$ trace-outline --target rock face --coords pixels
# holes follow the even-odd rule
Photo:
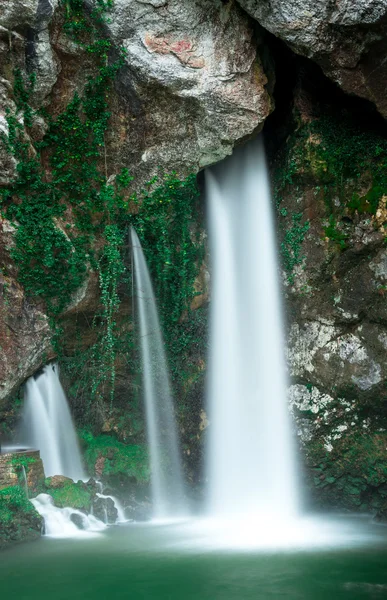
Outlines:
[[[191,172],[221,159],[231,152],[235,142],[260,127],[271,110],[271,101],[265,86],[267,82],[257,50],[251,23],[233,3],[226,5],[219,0],[174,0],[167,2],[138,2],[134,0],[116,0],[108,28],[114,42],[125,47],[127,70],[122,80],[122,88],[133,95],[132,105],[138,106],[139,118],[143,120],[146,138],[141,160],[149,165],[160,165],[168,169],[172,166],[179,171]]]
[[[336,107],[332,83],[326,105],[300,84],[294,98],[295,124],[275,161],[275,182],[289,328],[288,360],[292,378],[290,400],[304,454],[309,480],[319,503],[378,511],[386,515],[387,457],[387,308],[387,253],[385,247],[387,184],[387,146],[379,123],[362,130],[359,124],[364,115]],[[183,178],[230,154],[234,146],[260,130],[273,108],[271,59],[260,25],[288,44],[292,50],[313,60],[346,92],[368,99],[387,118],[385,86],[387,79],[386,45],[387,1],[269,0],[114,0],[107,20],[97,22],[100,46],[106,43],[105,67],[110,67],[120,55],[123,61],[106,96],[108,127],[99,146],[96,173],[112,183],[125,167],[136,180],[125,197],[119,199],[120,211],[134,215],[139,208],[132,196],[161,169],[165,174],[175,171]],[[0,307],[0,428],[16,410],[3,411],[6,402],[29,375],[55,356],[47,304],[29,296],[23,288],[14,253],[19,223],[6,214],[10,203],[23,203],[22,195],[5,193],[22,168],[9,149],[18,140],[28,158],[39,157],[44,173],[42,190],[53,175],[48,148],[40,145],[52,122],[62,115],[77,94],[81,106],[90,80],[101,74],[85,26],[78,36],[71,34],[79,23],[76,12],[66,21],[70,4],[52,0],[7,0],[0,7]],[[73,404],[75,418],[104,435],[89,439],[89,452],[96,476],[109,475],[112,487],[128,492],[120,478],[136,466],[131,450],[138,456],[138,470],[145,481],[147,463],[138,379],[127,377],[128,363],[135,374],[140,373],[133,346],[130,288],[127,280],[118,291],[120,311],[109,323],[121,331],[114,384],[119,400],[108,408],[108,375],[102,373],[102,392],[92,400],[82,397],[85,372],[80,372],[80,397]],[[203,251],[194,283],[195,295],[177,317],[181,335],[170,340],[189,365],[182,381],[178,419],[189,479],[196,485],[207,423],[203,407],[207,329],[208,273],[205,264],[205,234],[198,202],[196,223],[181,210],[175,214],[192,222],[173,237],[176,248],[189,248],[193,237],[201,238]],[[89,273],[58,318],[65,334],[64,359],[79,353],[80,369],[98,362],[87,352],[99,339],[101,281],[90,255],[104,245],[100,234],[105,222],[92,229],[101,206],[96,207],[88,224],[95,236],[83,263]],[[179,205],[184,189],[171,184],[162,197],[148,195],[150,240],[163,262],[159,270],[171,273],[171,261],[162,254],[160,239],[171,218],[168,207],[162,219],[156,209],[165,197]],[[78,198],[76,207],[66,196],[61,214],[49,217],[53,239],[58,231],[68,240],[77,240],[74,212],[88,202]],[[91,490],[53,482],[52,492],[58,502],[68,502],[69,493],[82,508],[90,505]],[[60,126],[77,139],[86,111]],[[72,4],[86,7],[89,22],[102,5],[95,0]],[[283,65],[277,63],[277,80],[287,79]],[[181,272],[195,260],[190,253],[181,264]],[[114,466],[114,452],[125,457]],[[144,490],[144,513],[147,509],[147,494]],[[170,276],[165,286],[176,284]]]
[[[10,251],[13,245],[13,236],[15,229],[7,220],[0,217],[0,373],[0,400],[11,395],[27,377],[33,374],[41,366],[42,356],[50,354],[50,332],[48,319],[43,309],[27,299],[23,289],[17,280],[17,271],[10,255]]]
[[[110,126],[106,138],[106,165],[112,177],[125,167],[135,175],[138,189],[161,168],[165,172],[178,171],[183,177],[231,153],[234,143],[261,127],[272,106],[254,24],[236,4],[225,5],[220,1],[137,1],[116,0],[103,28],[114,45],[125,49],[125,63],[118,73],[111,102]],[[23,97],[17,89],[17,72],[25,82],[34,74],[34,84],[28,101],[32,109],[32,122],[22,135],[32,157],[36,155],[36,144],[41,141],[48,128],[48,115],[55,118],[64,109],[75,93],[81,94],[89,77],[93,74],[93,57],[63,30],[65,6],[57,0],[11,0],[2,4],[0,11],[0,185],[3,189],[17,176],[17,161],[7,149],[10,134],[7,120],[10,114],[23,129]],[[38,304],[28,297],[20,285],[12,254],[17,224],[0,217],[0,403],[14,392],[27,377],[53,356],[49,323],[43,302]],[[86,310],[92,315],[98,305],[98,282],[93,276],[90,290],[80,290],[71,305],[72,319]],[[97,5],[88,0],[89,11]]]
[[[387,145],[377,120],[374,128],[364,129],[340,98],[331,107],[311,91],[313,84],[296,89],[295,105],[296,129],[288,139],[274,175],[289,325],[288,360],[293,384],[290,390],[290,400],[306,462],[308,476],[315,500],[321,505],[336,505],[351,509],[380,510],[385,504],[385,490],[387,482],[387,414],[386,410],[387,368],[387,317],[385,300],[386,270],[385,230],[387,224],[385,171],[387,162]]]
[[[387,100],[384,92],[387,75],[387,67],[385,60],[387,45],[386,37],[387,29],[387,0],[338,0],[334,2],[327,0],[270,0],[263,2],[259,0],[238,0],[240,5],[266,29],[286,42],[292,50],[316,61],[322,68],[325,74],[340,85],[345,91],[362,97],[374,102],[381,114],[387,119]]]

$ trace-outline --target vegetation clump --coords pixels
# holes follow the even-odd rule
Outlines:
[[[38,538],[40,535],[42,524],[42,520],[32,504],[27,498],[24,490],[18,486],[12,486],[0,490],[0,549],[11,542],[30,540]]]
[[[37,78],[34,73],[27,76],[17,68],[14,73],[14,94],[17,111],[7,113],[9,136],[3,136],[9,151],[17,161],[17,179],[0,192],[0,209],[3,216],[12,222],[16,230],[12,257],[18,268],[18,278],[28,295],[43,303],[51,319],[54,347],[70,380],[81,382],[72,387],[76,398],[86,397],[85,415],[89,412],[90,405],[108,399],[113,411],[117,365],[123,359],[133,371],[130,376],[134,381],[140,369],[134,349],[134,328],[121,328],[116,318],[122,301],[122,287],[132,285],[126,245],[128,229],[134,224],[143,244],[160,299],[162,320],[167,345],[176,364],[174,371],[177,375],[181,370],[181,357],[173,354],[173,343],[180,336],[182,314],[188,310],[194,293],[194,283],[203,255],[203,245],[193,225],[196,216],[198,192],[194,175],[182,180],[175,174],[161,175],[152,179],[138,196],[127,191],[133,179],[126,168],[114,177],[108,176],[106,155],[106,135],[110,122],[110,105],[114,94],[113,81],[124,64],[125,50],[113,46],[105,28],[112,0],[98,0],[91,11],[83,0],[61,0],[63,29],[92,59],[94,74],[88,78],[82,92],[76,91],[60,114],[52,115],[46,108],[42,114],[49,128],[41,142],[32,147],[29,135],[37,114],[30,104]],[[86,284],[92,270],[98,274],[100,293],[100,305],[92,319],[95,342],[85,350],[82,340],[71,359],[63,347],[63,314],[71,305],[77,291]]]
[[[69,507],[89,512],[92,502],[93,494],[91,489],[81,481],[75,482],[67,478],[55,477],[53,478],[47,478],[45,482],[46,492],[53,498],[55,506],[60,508]]]
[[[113,475],[121,475],[128,478],[133,478],[139,483],[145,483],[149,481],[150,476],[148,452],[145,445],[128,445],[120,442],[114,437],[107,435],[94,436],[89,431],[81,431],[81,438],[85,446],[84,453],[86,465],[89,472],[94,474],[98,477]]]

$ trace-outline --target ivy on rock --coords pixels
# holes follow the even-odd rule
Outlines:
[[[127,262],[124,250],[128,228],[131,224],[135,226],[142,241],[160,300],[162,319],[168,342],[177,336],[182,314],[189,309],[194,283],[202,256],[202,244],[193,226],[198,194],[194,175],[182,181],[174,174],[155,177],[137,197],[126,191],[132,180],[127,168],[112,178],[107,171],[105,136],[110,122],[110,102],[113,91],[112,83],[124,62],[124,49],[113,47],[104,27],[112,0],[97,0],[90,9],[83,0],[61,0],[63,29],[70,38],[92,57],[95,75],[89,77],[82,92],[75,93],[61,114],[52,117],[45,108],[41,113],[49,127],[42,141],[32,146],[30,135],[37,114],[30,105],[36,81],[35,73],[27,77],[19,70],[14,71],[14,97],[17,110],[6,114],[9,133],[4,139],[9,151],[17,161],[17,179],[0,193],[0,208],[4,217],[11,221],[15,228],[15,245],[11,252],[18,269],[18,277],[28,295],[44,303],[53,328],[55,349],[59,355],[63,353],[61,317],[73,300],[75,292],[85,283],[92,269],[98,273],[100,292],[100,307],[94,317],[94,325],[98,324],[97,340],[77,366],[78,356],[65,363],[73,377],[86,365],[92,377],[87,386],[89,402],[101,396],[109,396],[112,409],[115,385],[117,354],[122,348],[117,316],[121,301],[119,290],[121,283],[129,284]],[[135,215],[129,212],[134,205]]]

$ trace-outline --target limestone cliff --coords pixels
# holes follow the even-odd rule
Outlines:
[[[231,153],[234,144],[261,127],[273,107],[261,58],[261,41],[250,19],[234,4],[225,5],[220,1],[118,1],[106,4],[108,17],[99,22],[98,3],[86,2],[85,10],[103,32],[100,38],[111,47],[105,61],[112,64],[120,51],[124,58],[114,80],[114,86],[109,95],[109,125],[102,144],[101,158],[111,179],[126,167],[135,178],[134,186],[139,189],[160,169],[167,174],[176,171],[183,177]],[[0,4],[0,183],[4,190],[18,176],[18,159],[9,150],[9,118],[14,119],[28,147],[26,152],[34,158],[51,122],[63,112],[75,94],[82,95],[89,79],[96,74],[94,55],[99,48],[91,50],[83,41],[88,29],[77,39],[74,33],[80,21],[80,3],[75,0],[2,0]],[[14,235],[19,223],[10,221],[4,209],[0,221],[0,328],[1,336],[0,359],[0,401],[16,390],[24,380],[55,353],[50,345],[50,330],[45,305],[23,291],[13,257]],[[98,288],[92,284],[75,295],[71,303],[71,315],[96,311]],[[27,88],[32,75],[34,79],[28,98],[32,122],[25,123],[25,100],[20,82]],[[69,213],[63,222],[63,227],[71,221]],[[64,139],[58,139],[57,144],[64,144]]]
[[[91,467],[99,477],[105,470],[120,483],[131,454],[121,461],[124,444],[143,441],[143,426],[139,397],[139,369],[133,341],[130,260],[124,232],[132,217],[142,234],[153,275],[160,280],[160,301],[169,330],[168,345],[183,362],[171,362],[177,384],[180,428],[191,481],[197,481],[206,420],[203,401],[208,290],[207,246],[202,204],[195,187],[195,176],[202,168],[227,156],[237,144],[266,127],[277,211],[289,331],[288,358],[291,377],[290,404],[294,413],[310,486],[319,504],[386,511],[387,346],[386,311],[387,259],[385,245],[387,178],[386,115],[386,1],[378,0],[296,2],[239,0],[0,0],[0,423],[3,430],[13,428],[19,405],[11,402],[24,380],[60,351],[66,374],[66,385],[78,424],[94,427],[97,438],[85,432]],[[108,360],[103,369],[97,359]]]

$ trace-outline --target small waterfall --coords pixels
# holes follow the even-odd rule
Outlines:
[[[110,495],[105,495],[101,493],[96,493],[97,497],[101,498],[102,499],[111,499],[117,511],[117,518],[116,523],[124,523],[128,521],[126,518],[123,506],[121,504],[118,499],[114,496]],[[104,522],[107,522],[107,512],[105,508],[106,514],[106,521]]]
[[[54,362],[44,367],[42,373],[29,378],[25,386],[25,397],[23,423],[21,436],[23,444],[39,449],[43,462],[46,476],[63,475],[76,481],[85,479],[77,437],[68,406],[67,400],[59,379],[58,365]]]
[[[78,510],[69,507],[59,508],[54,506],[52,497],[47,494],[41,494],[31,500],[32,504],[44,519],[45,525],[45,535],[53,537],[72,537],[81,536],[88,532],[98,532],[105,529],[107,526],[91,514],[87,515]]]
[[[96,482],[98,491],[96,494],[98,498],[105,499],[111,499],[117,511],[117,518],[116,523],[124,523],[128,521],[126,518],[125,511],[121,503],[115,496],[103,494],[104,488],[102,482],[97,480]]]
[[[139,239],[133,227],[130,232],[133,252],[141,344],[143,377],[143,389],[145,401],[148,441],[150,450],[151,474],[151,481],[154,511],[154,517],[159,518],[167,518],[179,516],[185,512],[182,474],[179,453],[178,437],[175,424],[173,404],[169,380],[164,345],[157,310],[157,306],[147,265]]]
[[[25,493],[27,498],[29,498],[29,496],[28,483],[26,470],[24,465],[23,464],[21,468],[23,479]]]
[[[298,513],[297,473],[287,402],[287,382],[284,355],[283,326],[275,232],[269,182],[262,139],[258,138],[234,153],[232,157],[206,172],[206,188],[209,205],[210,234],[213,272],[212,315],[208,388],[210,428],[208,469],[209,489],[209,512],[212,516],[252,520],[260,519],[287,520]]]

